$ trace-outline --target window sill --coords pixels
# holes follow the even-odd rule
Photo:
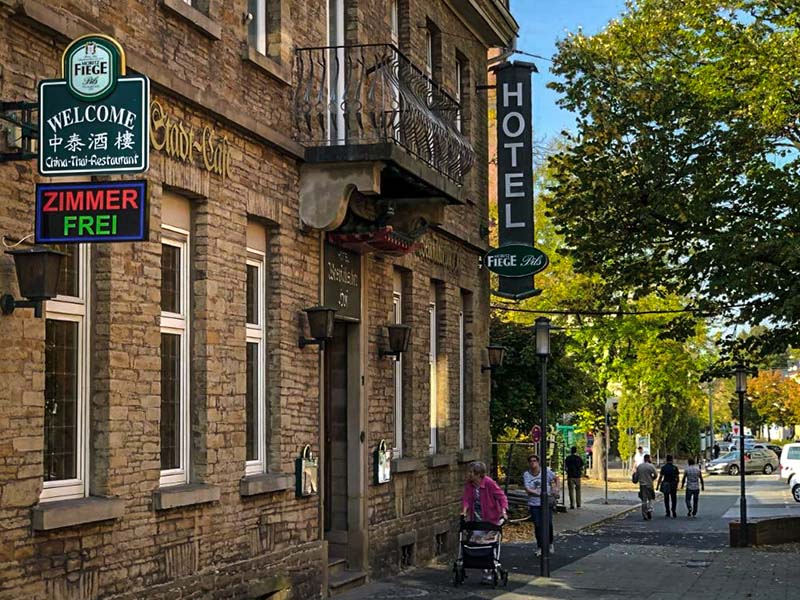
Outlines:
[[[263,473],[265,474],[251,475],[245,477],[240,480],[240,495],[244,497],[290,490],[294,488],[295,482],[295,476],[292,474],[278,473]]]
[[[91,496],[89,497],[39,503],[32,508],[32,528],[37,531],[45,531],[121,518],[124,514],[125,504],[124,499],[112,497],[99,497]]]
[[[271,58],[262,54],[248,44],[243,52],[242,59],[250,63],[264,71],[269,75],[287,85],[291,85],[291,76],[289,70],[283,65]]]
[[[459,463],[468,463],[479,460],[480,455],[479,451],[472,449],[465,449],[460,451],[459,452],[457,458]]]
[[[415,458],[400,458],[391,460],[391,473],[394,474],[412,472],[422,469],[422,465],[420,460]]]
[[[187,4],[182,0],[161,0],[162,6],[184,19],[188,21],[202,33],[214,40],[221,40],[221,26],[215,22],[202,12]]]
[[[216,486],[204,484],[186,484],[159,488],[153,492],[153,508],[157,511],[218,501],[220,497],[220,488]]]
[[[436,454],[428,457],[428,464],[427,462],[429,468],[435,468],[448,467],[452,465],[455,461],[455,457],[451,455],[441,454]]]

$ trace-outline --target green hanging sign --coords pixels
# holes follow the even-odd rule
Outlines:
[[[91,34],[77,39],[68,45],[62,56],[62,79],[40,81],[39,86],[39,174],[47,176],[64,176],[139,173],[147,171],[149,164],[149,79],[143,76],[127,76],[125,54],[120,44],[111,37],[100,34]]]
[[[540,250],[529,245],[517,244],[508,244],[488,251],[485,257],[485,264],[490,271],[500,276],[513,278],[531,276],[544,270],[549,265],[549,260],[546,254]]]

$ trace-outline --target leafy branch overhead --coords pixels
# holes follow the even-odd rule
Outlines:
[[[552,85],[562,95],[561,105],[579,115],[577,131],[566,135],[566,143],[548,162],[553,174],[551,215],[579,272],[597,274],[607,283],[605,290],[628,290],[636,297],[670,292],[686,298],[691,305],[710,312],[737,305],[726,313],[730,323],[769,324],[769,329],[750,343],[748,350],[772,354],[800,341],[800,216],[796,199],[800,191],[800,94],[796,93],[800,75],[800,15],[787,0],[642,0],[628,5],[628,12],[596,36],[572,35],[560,42],[553,69],[562,80]]]

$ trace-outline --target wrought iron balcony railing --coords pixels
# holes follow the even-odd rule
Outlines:
[[[391,44],[305,48],[297,49],[296,54],[295,131],[300,142],[308,146],[364,145],[391,142],[399,145],[437,171],[460,185],[474,161],[474,150],[460,131],[461,108],[458,102]]]

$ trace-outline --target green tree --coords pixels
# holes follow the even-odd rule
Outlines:
[[[723,306],[738,305],[739,309],[726,312],[729,322],[758,324],[768,320],[771,328],[739,345],[766,355],[800,343],[800,216],[796,200],[800,191],[800,100],[796,83],[800,78],[800,27],[796,3],[785,0],[641,0],[629,3],[626,13],[596,36],[572,35],[560,42],[553,70],[562,80],[552,85],[561,95],[560,105],[577,114],[577,131],[567,137],[565,147],[551,157],[553,220],[579,273],[598,275],[607,283],[603,290],[612,301],[622,293],[640,297],[667,291],[685,299],[686,303],[702,310],[717,311]]]

